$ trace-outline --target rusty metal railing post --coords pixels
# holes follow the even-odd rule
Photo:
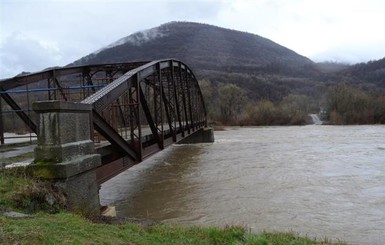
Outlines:
[[[4,126],[3,117],[2,102],[2,98],[0,95],[0,144],[3,145],[5,144],[4,133]]]

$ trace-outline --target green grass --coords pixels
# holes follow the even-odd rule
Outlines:
[[[134,224],[116,225],[92,223],[90,220],[75,214],[63,211],[55,214],[50,214],[42,212],[34,213],[31,218],[19,219],[11,219],[0,215],[0,244],[139,244],[147,244],[151,245],[162,244],[215,244],[222,245],[231,244],[238,245],[242,244],[255,245],[290,245],[333,244],[326,241],[317,242],[307,238],[300,237],[293,233],[270,233],[264,232],[257,234],[250,233],[246,228],[229,226],[224,228],[210,227],[186,227],[166,225],[157,225],[148,227],[144,227]],[[20,195],[20,191],[25,190],[25,186],[39,186],[34,181],[16,173],[2,170],[0,173],[0,205],[8,209],[15,209],[13,198]]]
[[[3,206],[1,207],[15,208],[13,198],[17,192],[23,189],[24,187],[29,186],[32,184],[32,180],[28,178],[24,177],[23,177],[18,173],[17,169],[0,169],[0,207]]]
[[[0,243],[5,244],[12,244],[16,243],[27,244],[152,244],[219,244],[217,245],[234,244],[265,245],[275,244],[278,245],[289,245],[331,244],[332,243],[316,242],[307,238],[303,238],[291,233],[266,233],[254,234],[247,232],[243,227],[212,228],[214,227],[184,227],[165,225],[158,225],[151,227],[144,228],[134,224],[118,225],[95,224],[77,215],[69,213],[50,214],[38,213],[33,218],[25,219],[11,219],[0,217]]]

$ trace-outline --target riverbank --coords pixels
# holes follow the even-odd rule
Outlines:
[[[252,234],[242,227],[215,228],[191,227],[182,227],[163,225],[157,225],[149,227],[143,227],[133,224],[118,225],[96,224],[77,215],[68,213],[50,214],[39,213],[28,219],[13,219],[0,217],[0,223],[1,227],[0,240],[1,244],[13,244],[17,243],[26,244],[283,244],[330,244],[322,242],[314,242],[305,238],[301,238],[289,233],[275,234],[268,233]]]
[[[214,227],[185,227],[159,224],[146,226],[129,223],[122,223],[114,225],[97,222],[79,215],[67,212],[63,209],[53,209],[46,204],[51,202],[49,201],[40,207],[37,212],[28,213],[28,217],[20,218],[7,217],[4,213],[12,210],[25,213],[31,210],[30,204],[37,205],[28,194],[31,186],[37,187],[42,184],[24,176],[8,170],[0,169],[0,244],[13,244],[17,243],[24,244],[283,244],[345,244],[343,243],[330,243],[326,241],[315,241],[304,237],[300,237],[293,233],[270,233],[264,232],[257,234],[250,233],[246,227],[230,226],[222,228]],[[20,197],[25,198],[24,202],[20,202]]]

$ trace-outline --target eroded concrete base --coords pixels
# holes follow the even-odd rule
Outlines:
[[[90,139],[91,137],[91,106],[85,104],[60,101],[43,101],[33,103],[33,108],[39,116],[38,131],[38,145],[35,150],[35,161],[27,167],[27,171],[34,176],[49,181],[62,192],[65,194],[67,201],[66,205],[70,210],[81,213],[85,215],[97,215],[100,213],[99,188],[96,179],[96,168],[101,165],[101,156],[95,153],[93,143]]]

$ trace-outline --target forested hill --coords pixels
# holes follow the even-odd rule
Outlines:
[[[244,32],[227,29],[205,24],[186,22],[171,22],[148,30],[137,32],[121,39],[95,52],[76,61],[69,65],[78,65],[138,61],[147,61],[168,58],[177,58],[190,66],[199,79],[209,80],[215,85],[222,83],[233,83],[245,90],[249,98],[256,100],[264,98],[275,101],[292,92],[318,93],[318,89],[310,82],[305,79],[315,73],[312,69],[314,63],[309,59],[264,37]]]
[[[312,61],[305,57],[270,40],[257,35],[218,27],[206,24],[202,24],[187,22],[172,22],[147,30],[138,32],[121,39],[116,42],[73,63],[77,65],[84,64],[89,64],[146,60],[153,60],[167,58],[176,58],[188,64],[195,70],[199,71],[204,70],[233,72],[240,73],[249,73],[264,72],[271,70],[272,66],[286,67],[288,70],[293,69],[301,69],[307,65],[312,64]]]
[[[348,69],[344,71],[344,75],[353,78],[355,83],[356,82],[360,83],[364,82],[371,85],[371,86],[378,87],[385,89],[385,58],[375,61],[370,61],[367,63],[360,63],[352,66]]]
[[[373,88],[380,87],[385,88],[384,76],[385,64],[385,59],[375,62],[350,66],[333,63],[317,64],[291,50],[263,37],[249,33],[232,30],[205,24],[186,22],[170,22],[148,30],[140,31],[119,40],[95,52],[76,61],[69,65],[79,65],[137,61],[146,61],[170,58],[175,58],[181,60],[191,67],[199,80],[209,80],[215,91],[219,84],[235,84],[244,90],[248,98],[254,101],[263,100],[269,100],[277,103],[290,94],[302,94],[318,100],[327,92],[327,87],[342,82],[347,82],[357,84],[361,87],[369,87]]]

